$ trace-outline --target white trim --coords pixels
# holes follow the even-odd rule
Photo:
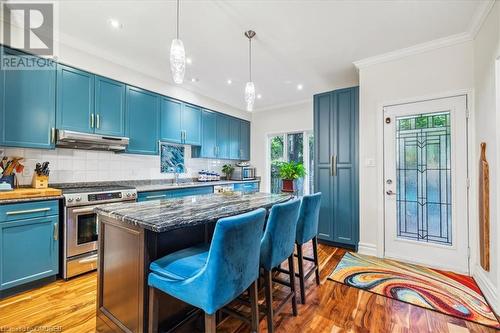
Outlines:
[[[365,255],[376,256],[378,256],[377,251],[377,247],[375,244],[369,243],[364,243],[360,242],[359,244],[358,242],[358,253]]]
[[[358,60],[353,62],[354,66],[359,69],[369,66],[386,62],[402,58],[407,56],[419,54],[429,51],[473,40],[476,36],[492,8],[496,0],[490,0],[488,1],[481,2],[478,8],[475,12],[467,31],[449,36],[433,40],[408,47],[392,51],[382,54]]]
[[[481,267],[477,266],[474,271],[473,277],[487,300],[489,304],[496,313],[500,315],[500,300],[497,295],[498,295],[496,288],[487,277]]]
[[[476,154],[475,140],[474,99],[474,89],[459,89],[461,90],[448,91],[439,93],[389,101],[379,104],[377,108],[377,121],[378,123],[376,160],[379,166],[377,174],[378,178],[377,192],[378,194],[376,198],[378,210],[377,215],[377,237],[376,252],[377,257],[383,258],[385,250],[385,239],[384,182],[384,169],[383,165],[384,157],[383,145],[384,141],[384,133],[383,129],[384,117],[384,107],[403,104],[419,102],[436,99],[446,98],[463,95],[467,96],[467,102],[470,116],[468,120],[468,152],[469,176],[471,183],[469,190],[469,198],[474,198],[477,183],[474,176],[477,172],[477,165],[474,163]],[[473,271],[477,261],[477,249],[478,243],[476,225],[472,221],[476,221],[477,211],[473,199],[468,201],[469,221],[468,225],[469,229],[469,245],[471,253],[469,264],[469,270]]]

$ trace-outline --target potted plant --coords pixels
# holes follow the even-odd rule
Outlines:
[[[231,177],[232,172],[233,174],[234,168],[231,164],[226,164],[222,166],[222,171],[226,176],[226,180],[229,180]]]
[[[287,162],[282,163],[279,167],[279,175],[282,180],[282,192],[294,192],[295,190],[294,182],[296,179],[303,178],[306,174],[305,169],[302,163],[298,163],[293,161]]]

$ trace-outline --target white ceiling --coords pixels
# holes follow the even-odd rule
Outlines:
[[[242,0],[224,1],[197,1],[181,0],[180,37],[184,42],[187,54],[194,62],[188,66],[186,78],[197,77],[199,82],[185,82],[185,88],[244,110],[243,88],[248,78],[248,40],[242,35],[245,30],[252,29],[258,32],[253,45],[253,77],[257,91],[263,98],[256,101],[255,110],[294,103],[309,99],[315,93],[357,84],[357,73],[352,63],[358,60],[467,31],[483,6],[480,1],[449,0],[405,1],[277,1],[246,1]],[[73,1],[60,1],[60,42],[91,49],[98,55],[171,83],[168,55],[171,41],[175,34],[175,1]],[[124,25],[121,30],[113,30],[107,22],[111,18],[117,19]],[[301,92],[295,88],[300,82],[305,87]],[[232,79],[233,85],[226,84],[227,79]]]

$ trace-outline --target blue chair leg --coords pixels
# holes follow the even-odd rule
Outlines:
[[[298,314],[296,297],[295,278],[295,277],[294,256],[292,252],[292,255],[288,258],[289,272],[290,272],[289,277],[290,288],[292,293],[292,310],[293,316],[297,316]]]
[[[216,314],[208,315],[210,314],[205,313],[205,333],[216,333]]]
[[[274,331],[273,318],[273,307],[272,284],[272,272],[264,269],[263,275],[264,281],[265,294],[266,308],[266,314],[268,331],[269,333],[273,333]]]
[[[302,245],[297,244],[298,267],[299,271],[299,282],[300,288],[301,302],[302,304],[306,304],[305,288],[304,267],[303,268],[304,262],[302,250]]]

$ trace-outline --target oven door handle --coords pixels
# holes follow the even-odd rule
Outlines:
[[[91,206],[93,207],[87,207],[78,209],[74,209],[73,208],[72,213],[78,214],[85,213],[92,213],[93,211],[97,206]]]

